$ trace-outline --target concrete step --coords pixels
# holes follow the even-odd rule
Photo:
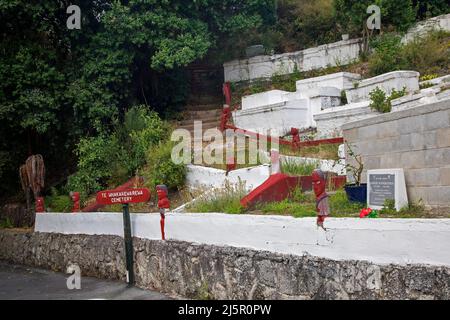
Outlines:
[[[184,119],[195,119],[193,120],[208,118],[214,118],[219,119],[222,113],[222,109],[214,109],[214,110],[194,111],[187,111],[183,112],[183,115]]]
[[[220,118],[218,117],[211,117],[207,118],[200,118],[188,119],[182,120],[178,122],[178,126],[183,126],[192,124],[196,121],[201,121],[203,125],[211,123],[216,123],[220,122]]]
[[[188,105],[184,107],[184,110],[187,111],[202,111],[215,110],[219,110],[223,109],[223,105],[219,104],[196,104],[194,105]]]
[[[202,130],[204,131],[211,128],[218,128],[219,124],[218,120],[217,122],[213,122],[203,123],[202,126]],[[188,124],[177,127],[180,128],[185,129],[192,132],[193,134],[194,128],[194,124],[192,121],[192,124]]]

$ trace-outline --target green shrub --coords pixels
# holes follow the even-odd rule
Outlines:
[[[175,164],[171,158],[172,149],[175,143],[170,141],[164,141],[157,145],[155,145],[147,152],[147,164],[148,164],[143,173],[147,182],[152,189],[152,191],[157,184],[165,184],[170,189],[175,189],[183,186],[185,181],[186,172],[186,168],[184,164]]]
[[[77,146],[76,152],[78,157],[77,173],[69,177],[67,188],[71,191],[76,191],[87,194],[100,190],[105,184],[107,180],[113,176],[113,169],[117,164],[123,151],[117,139],[114,135],[108,137],[105,135],[95,137],[82,138]]]
[[[449,49],[450,37],[450,33],[443,31],[433,31],[424,37],[418,37],[402,47],[400,52],[398,53],[401,60],[401,64],[404,70],[415,70],[422,74],[432,74],[440,72],[446,74],[448,73],[450,66],[450,53]]]
[[[369,58],[369,71],[370,75],[374,76],[393,71],[400,70],[415,70],[422,74],[439,73],[447,74],[450,63],[450,57],[448,44],[450,43],[450,33],[443,31],[431,31],[428,35],[416,38],[405,45],[401,44],[401,40],[400,36],[393,34],[386,34],[375,39],[371,42],[371,46],[376,51]]]
[[[88,195],[101,189],[107,186],[114,187],[123,183],[128,179],[135,174],[137,170],[146,164],[147,154],[150,149],[157,149],[157,145],[168,136],[168,127],[159,117],[155,112],[149,111],[147,107],[141,106],[137,106],[132,108],[125,113],[124,122],[116,126],[114,131],[110,135],[104,134],[94,137],[90,137],[81,139],[77,147],[76,153],[79,159],[76,173],[69,177],[67,187],[68,191],[77,191],[83,195]],[[163,162],[158,169],[166,176],[170,170]]]
[[[379,112],[383,113],[387,113],[391,111],[392,107],[391,101],[398,98],[403,97],[406,93],[406,87],[399,91],[393,89],[390,96],[387,97],[384,91],[378,87],[377,87],[369,93],[371,100],[370,108]]]
[[[306,217],[312,217],[317,215],[314,203],[307,203],[297,202],[287,199],[280,202],[274,202],[263,205],[261,210],[265,213],[287,215],[291,215],[297,218]]]
[[[347,197],[345,190],[340,189],[334,194],[329,196],[329,201],[331,216],[338,216],[342,215],[347,216],[350,214],[357,214],[363,207],[364,209],[364,204],[354,202],[350,202]]]
[[[51,195],[45,198],[46,207],[47,207],[49,211],[54,212],[71,212],[73,205],[73,203],[69,195],[63,195],[58,192],[56,188],[52,188],[51,191]]]
[[[0,220],[0,229],[10,228],[14,228],[14,226],[9,217],[5,217],[7,218]]]
[[[385,73],[397,70],[403,69],[402,60],[399,54],[401,51],[402,46],[401,41],[401,37],[398,35],[390,33],[387,33],[373,40],[370,45],[375,51],[369,58],[369,71],[370,75],[375,76]]]
[[[306,162],[299,162],[292,160],[287,159],[284,161],[282,161],[281,166],[282,172],[289,175],[302,176],[307,176],[311,175],[314,170],[319,166],[319,162],[318,161]]]

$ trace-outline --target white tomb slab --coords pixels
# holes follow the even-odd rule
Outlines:
[[[347,102],[352,103],[370,100],[370,92],[371,92],[378,87],[388,95],[392,93],[393,89],[400,91],[405,87],[406,87],[407,92],[413,92],[419,90],[419,73],[414,71],[395,71],[375,77],[360,81],[354,88],[346,90]]]
[[[316,125],[318,138],[329,138],[342,136],[342,126],[346,123],[369,118],[379,115],[380,113],[372,110],[369,106],[371,101],[363,101],[365,102],[354,103],[336,107],[328,108],[317,113],[313,116],[314,122]]]
[[[353,88],[355,83],[359,82],[361,79],[361,75],[353,73],[343,72],[322,76],[296,81],[296,88],[298,92],[302,93],[311,89],[322,87],[332,87],[336,88],[340,90],[345,90]]]
[[[404,173],[403,169],[398,168],[396,169],[387,169],[367,170],[367,199],[368,207],[378,210],[383,208],[385,200],[395,200],[395,207],[397,211],[409,204],[408,203]]]
[[[290,92],[279,90],[272,90],[270,91],[264,92],[242,97],[241,105],[243,110],[248,110],[270,105],[272,105],[294,100],[300,99],[302,97],[298,93],[294,92]]]
[[[289,92],[278,90],[274,90],[245,97],[242,98],[242,109],[233,113],[234,124],[239,128],[263,134],[269,134],[273,136],[281,136],[288,132],[292,127],[302,129],[316,126],[313,116],[322,110],[335,107],[341,105],[341,92],[338,88],[330,87],[320,87],[306,90],[302,93],[296,92]]]
[[[298,128],[308,128],[312,126],[312,115],[310,114],[309,101],[306,99],[299,99],[297,100],[289,101],[246,110],[238,110],[232,114],[234,123],[236,127],[266,135],[277,136],[282,136],[293,127]]]

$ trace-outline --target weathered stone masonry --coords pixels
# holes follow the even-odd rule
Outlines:
[[[309,256],[284,255],[241,248],[212,246],[176,241],[159,241],[134,238],[136,283],[140,287],[153,289],[190,298],[205,297],[206,294],[215,299],[450,299],[450,268],[421,265],[377,265],[362,261],[336,261]],[[0,230],[0,260],[64,272],[69,264],[76,263],[81,267],[82,275],[111,279],[125,279],[123,244],[122,238],[115,236],[68,235],[47,233],[28,233]]]

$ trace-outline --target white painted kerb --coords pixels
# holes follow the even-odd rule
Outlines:
[[[338,260],[364,260],[382,264],[394,263],[403,265],[412,263],[450,266],[450,219],[376,219],[330,218],[326,220],[327,232],[316,227],[314,218],[296,219],[292,217],[214,214],[185,214],[169,213],[166,218],[166,238],[170,239],[214,245],[225,245],[290,254],[302,255],[306,253],[316,256]],[[123,236],[122,213],[44,213],[36,215],[35,231],[69,234],[108,235]],[[131,214],[132,232],[135,237],[150,239],[160,239],[159,214]]]

